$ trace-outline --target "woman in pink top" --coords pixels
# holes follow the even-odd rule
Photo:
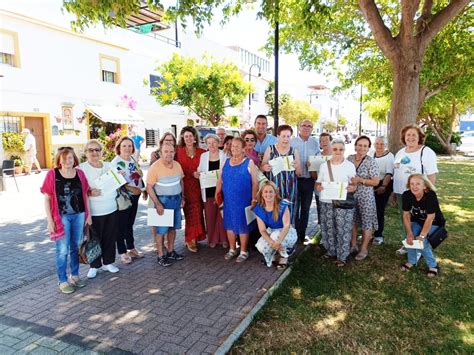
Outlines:
[[[79,278],[79,266],[78,251],[82,241],[84,224],[92,224],[89,213],[87,195],[89,188],[87,180],[83,172],[75,167],[80,163],[72,147],[60,147],[57,152],[55,159],[55,168],[48,172],[41,189],[45,197],[45,208],[48,224],[48,230],[51,234],[51,238],[56,244],[56,265],[60,292],[68,294],[74,292],[76,288],[85,287],[85,282]],[[70,276],[67,275],[67,269],[68,255],[70,255],[69,263],[70,271]]]

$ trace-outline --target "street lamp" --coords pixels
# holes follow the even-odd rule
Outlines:
[[[362,121],[362,104],[363,96],[362,98],[363,90],[362,83],[360,86],[360,105],[359,122],[359,137],[362,133],[362,129],[361,125]]]
[[[314,91],[311,91],[309,95],[309,102],[311,105],[312,101],[312,96],[314,95],[317,100],[318,98],[318,93]]]
[[[251,65],[249,69],[249,84],[251,81],[251,75],[252,69],[254,66],[258,67],[259,72],[258,73],[258,77],[262,76],[261,75],[261,69],[259,65],[255,63]],[[249,94],[249,114],[251,110],[251,97],[252,93],[250,91]]]

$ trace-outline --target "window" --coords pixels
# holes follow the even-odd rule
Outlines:
[[[20,117],[8,116],[0,116],[0,133],[7,132],[20,132]]]
[[[252,101],[259,101],[259,93],[255,92],[251,94],[251,97]]]
[[[157,147],[159,144],[159,139],[160,135],[159,133],[159,129],[153,130],[155,129],[146,129],[145,132],[146,139],[145,137],[146,145],[146,147]]]
[[[18,36],[16,32],[3,29],[0,29],[0,64],[8,65],[14,67],[20,67]]]
[[[163,82],[163,77],[161,76],[149,74],[149,78],[150,94],[159,93],[161,92],[160,87],[159,85],[162,80]]]
[[[113,57],[104,55],[100,55],[100,73],[101,81],[111,83],[120,84],[120,62],[118,58]]]

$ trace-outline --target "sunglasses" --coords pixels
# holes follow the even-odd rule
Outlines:
[[[57,151],[70,150],[74,151],[74,148],[69,146],[65,146],[63,147],[59,147],[57,150]]]
[[[332,150],[336,152],[337,151],[344,151],[344,149],[340,148],[333,148]]]
[[[97,152],[97,153],[101,152],[102,149],[100,148],[88,148],[87,151],[92,153],[93,152]]]
[[[245,138],[245,142],[255,142],[255,139],[253,138]]]
[[[307,128],[311,128],[314,126],[310,125],[303,124],[303,125],[300,126],[302,127]]]

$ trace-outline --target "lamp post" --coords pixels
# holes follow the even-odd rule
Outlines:
[[[362,100],[363,88],[361,84],[360,86],[360,106],[359,123],[359,137],[362,133],[361,123],[362,121]]]
[[[311,91],[309,95],[309,103],[312,104],[312,96],[314,95],[317,100],[318,96],[318,93],[314,91]]]
[[[261,75],[261,69],[259,65],[255,63],[251,65],[249,69],[249,84],[251,81],[251,77],[252,69],[254,66],[258,67],[259,72],[258,73],[258,77],[262,76]],[[252,93],[250,91],[249,93],[249,114],[251,111],[251,97]]]

